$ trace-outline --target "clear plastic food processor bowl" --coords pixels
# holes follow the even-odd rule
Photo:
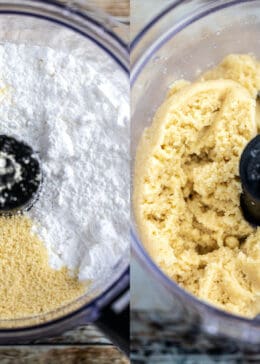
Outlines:
[[[195,80],[200,70],[205,70],[215,65],[230,53],[254,53],[256,57],[260,59],[260,1],[244,1],[219,0],[215,1],[174,1],[142,30],[133,41],[131,48],[131,64],[132,110],[131,133],[132,141],[131,152],[133,164],[135,157],[136,147],[144,128],[149,125],[156,110],[164,99],[167,88],[174,80],[181,79]],[[134,218],[132,218],[131,236],[134,254],[142,264],[151,274],[159,285],[164,287],[165,297],[171,298],[173,314],[183,315],[205,332],[214,336],[223,336],[253,347],[260,343],[260,317],[251,320],[236,316],[217,309],[199,300],[181,288],[161,271],[152,260],[139,239],[135,225]]]
[[[86,57],[87,63],[88,46],[96,47],[96,57],[107,55],[111,62],[111,70],[121,77],[122,89],[122,99],[129,103],[129,91],[128,68],[129,59],[127,47],[122,40],[117,37],[113,31],[115,24],[112,19],[89,7],[80,8],[75,6],[67,7],[60,2],[48,1],[13,0],[6,2],[0,0],[0,42],[3,43],[7,41],[12,42],[45,46],[69,52],[75,49],[81,48],[81,57]],[[128,283],[129,252],[125,251],[118,263],[107,272],[105,277],[93,282],[91,289],[83,296],[61,308],[49,313],[17,320],[0,321],[0,344],[32,340],[42,336],[56,334],[80,324],[91,322],[98,318],[103,307],[107,305]],[[99,74],[102,74],[102,66],[100,66]],[[118,29],[121,26],[117,24]]]

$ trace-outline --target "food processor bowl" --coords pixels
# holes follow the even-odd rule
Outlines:
[[[174,81],[180,79],[195,80],[201,72],[206,70],[217,64],[227,55],[231,53],[252,53],[260,59],[260,40],[259,36],[260,22],[260,1],[222,0],[213,0],[211,1],[174,1],[159,14],[136,36],[131,45],[131,93],[132,97],[131,136],[132,175],[133,174],[136,148],[144,129],[150,125],[155,112],[164,99],[168,88]],[[256,348],[260,342],[260,318],[248,319],[230,314],[201,301],[183,289],[176,283],[166,276],[159,267],[155,264],[139,238],[134,216],[132,216],[131,231],[132,246],[134,255],[150,273],[158,284],[163,287],[165,297],[172,302],[171,306],[173,314],[182,316],[194,327],[213,337],[223,337],[234,341],[241,346]]]
[[[87,5],[83,7],[77,6],[77,2],[73,1],[73,6],[67,5],[54,1],[13,0],[6,2],[0,0],[0,43],[8,42],[45,46],[58,50],[62,50],[69,53],[75,50],[80,50],[79,56],[87,62],[88,46],[95,47],[95,59],[101,59],[105,56],[109,63],[111,77],[120,81],[120,94],[123,102],[129,104],[129,83],[128,70],[129,58],[127,45],[113,32],[115,27],[120,30],[124,26],[116,23],[114,19]],[[103,329],[125,353],[129,353],[129,324],[127,316],[129,316],[128,296],[129,278],[129,252],[127,248],[115,265],[107,270],[105,274],[93,282],[87,293],[72,302],[52,312],[14,320],[0,320],[0,344],[28,342],[43,336],[51,336],[78,325],[95,321],[97,325]],[[99,62],[100,66],[98,72],[102,74],[102,62]]]

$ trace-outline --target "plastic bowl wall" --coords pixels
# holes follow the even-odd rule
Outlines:
[[[120,29],[120,24],[115,24],[114,20],[90,7],[86,6],[82,9],[76,6],[68,7],[54,1],[42,1],[18,0],[6,2],[0,0],[0,43],[11,42],[45,46],[71,53],[75,51],[80,58],[88,60],[88,48],[96,47],[95,57],[101,59],[105,57],[111,68],[110,77],[120,77],[122,101],[129,103],[129,86],[128,67],[129,59],[127,46],[112,32],[115,25]],[[0,344],[22,342],[48,335],[53,335],[78,325],[93,321],[98,317],[101,309],[128,283],[129,253],[127,249],[116,265],[107,271],[105,275],[96,280],[89,291],[85,295],[55,311],[33,317],[25,317],[25,319],[0,321]],[[99,62],[100,66],[99,73],[103,73],[102,62]]]
[[[150,123],[156,110],[164,99],[169,85],[177,79],[185,79],[192,80],[196,79],[201,70],[205,70],[215,65],[225,56],[231,53],[254,53],[256,57],[260,58],[260,39],[259,35],[260,23],[260,1],[175,1],[152,21],[133,41],[131,49],[131,57],[132,69],[131,76],[132,98],[132,110],[131,133],[132,137],[131,154],[133,163],[132,168],[133,172],[136,147],[143,131]],[[191,295],[166,276],[152,260],[139,239],[133,215],[132,217],[131,237],[134,254],[160,285],[165,287],[165,295],[172,298],[172,312],[179,310],[179,315],[184,315],[204,331],[212,335],[223,336],[251,345],[260,344],[260,319],[250,320],[229,314],[210,306]]]

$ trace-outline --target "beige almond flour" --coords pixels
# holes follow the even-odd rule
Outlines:
[[[58,308],[82,295],[86,289],[85,284],[78,282],[77,277],[73,277],[66,267],[59,270],[55,270],[50,267],[48,260],[48,253],[42,241],[31,231],[32,225],[31,220],[24,216],[18,215],[11,217],[0,217],[0,319],[14,319],[26,317],[48,312]]]
[[[251,227],[243,217],[240,207],[241,184],[239,178],[239,162],[242,151],[250,140],[259,132],[260,120],[259,103],[256,99],[257,92],[260,88],[260,65],[251,55],[229,55],[216,68],[205,73],[197,82],[191,83],[182,80],[172,85],[165,101],[157,111],[151,126],[145,130],[139,145],[136,157],[133,199],[136,219],[141,240],[158,265],[174,280],[186,289],[201,299],[237,315],[252,317],[260,313],[260,229]]]

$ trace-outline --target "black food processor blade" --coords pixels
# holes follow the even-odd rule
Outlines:
[[[15,139],[15,138],[4,135],[0,135],[0,214],[10,215],[14,213],[30,209],[37,198],[39,193],[42,181],[42,176],[39,159],[31,147],[24,143]]]
[[[245,219],[250,223],[255,226],[260,226],[260,135],[258,135],[253,139],[251,140],[244,150],[241,157],[240,162],[239,170],[242,187],[243,191],[240,198],[241,208],[243,212]]]

